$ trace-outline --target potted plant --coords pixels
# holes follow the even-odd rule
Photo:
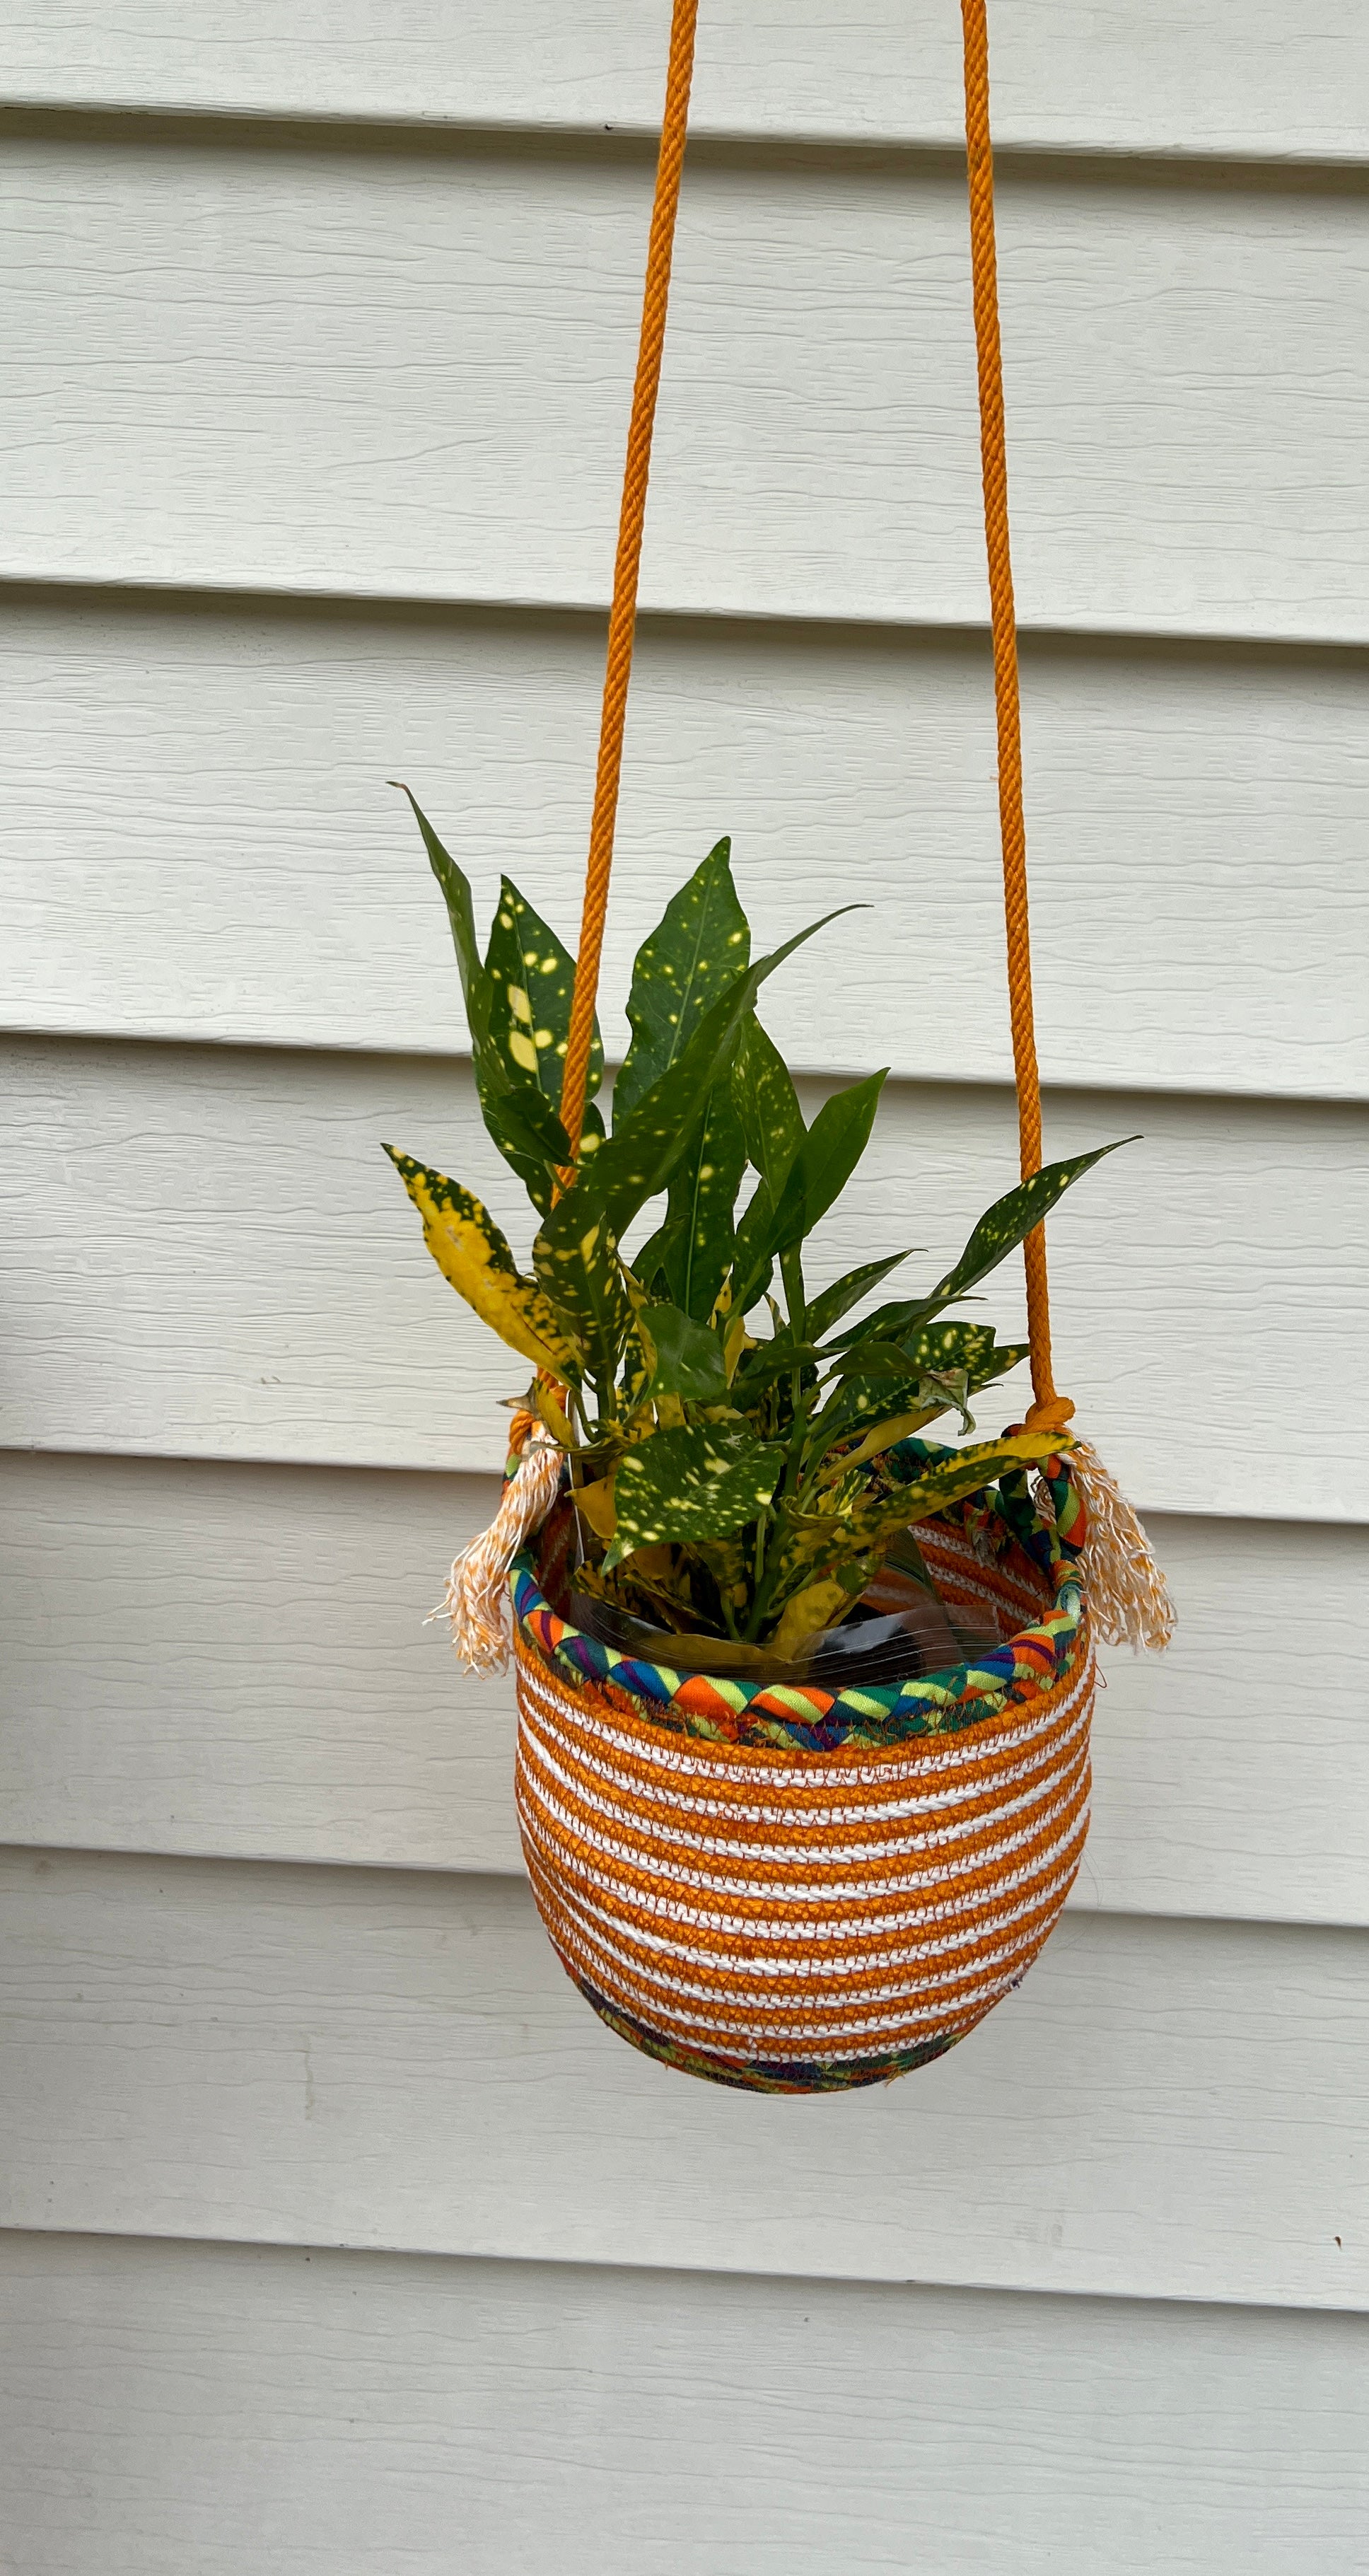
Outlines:
[[[909,1255],[882,1252],[816,1294],[807,1283],[804,1248],[851,1178],[870,1138],[884,1073],[839,1089],[807,1125],[791,1075],[756,1014],[762,984],[824,921],[755,962],[723,839],[672,899],[637,956],[627,1011],[633,1038],[614,1087],[612,1132],[591,1102],[575,1164],[558,1109],[575,968],[555,934],[505,878],[483,962],[475,940],[471,887],[420,811],[418,818],[448,907],[464,986],[477,1089],[489,1138],[527,1187],[537,1225],[525,1268],[480,1200],[463,1184],[388,1145],[442,1274],[534,1373],[523,1398],[562,1452],[581,1538],[578,1593],[669,1641],[683,1661],[736,1671],[802,1663],[854,1610],[899,1538],[954,1503],[1069,1447],[1064,1433],[1017,1432],[932,1450],[921,1435],[947,1416],[972,1433],[971,1403],[1026,1356],[958,1308],[1108,1147],[1050,1165],[986,1211],[955,1264],[929,1290],[871,1306],[867,1301]],[[597,1090],[604,1062],[596,1031],[590,1089]]]
[[[808,2092],[884,2079],[948,2048],[1020,1976],[1055,1921],[1084,1845],[1093,1664],[1079,1565],[1087,1519],[1058,1424],[975,1439],[971,1407],[1025,1355],[959,1307],[1108,1147],[1047,1166],[992,1205],[949,1270],[918,1294],[878,1298],[907,1251],[881,1251],[816,1291],[804,1267],[808,1239],[847,1186],[869,1139],[884,1075],[841,1088],[806,1122],[791,1075],[756,1014],[764,983],[825,921],[755,961],[723,840],[687,880],[638,954],[627,1007],[632,1041],[613,1089],[611,1128],[595,1104],[604,1058],[596,1029],[576,1150],[559,1115],[575,966],[555,934],[506,878],[482,957],[468,881],[414,805],[456,943],[483,1122],[532,1201],[535,1233],[525,1265],[467,1185],[388,1145],[441,1272],[522,1363],[512,1475],[496,1525],[453,1568],[454,1640],[473,1666],[505,1659],[502,1598],[512,1566],[520,1719],[518,1801],[533,1889],[564,1964],[601,2015],[634,2044],[689,2071],[752,2088]],[[950,1420],[957,1446],[924,1436]]]

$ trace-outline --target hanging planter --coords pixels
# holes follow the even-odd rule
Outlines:
[[[636,961],[610,1134],[593,1102],[604,1062],[594,1012],[613,840],[647,474],[689,86],[695,0],[677,0],[614,594],[586,902],[577,961],[507,879],[482,957],[467,879],[414,805],[458,949],[480,1106],[492,1141],[526,1186],[538,1220],[528,1269],[466,1187],[389,1147],[443,1275],[535,1373],[518,1402],[505,1494],[494,1525],[454,1566],[448,1601],[456,1647],[472,1670],[503,1667],[510,1579],[519,1706],[518,1808],[533,1893],[564,1966],[611,2028],[663,2062],[734,2087],[793,2092],[850,2088],[911,2070],[946,2051],[1021,1977],[1053,1927],[1079,1865],[1087,1823],[1094,1634],[1163,1644],[1172,1614],[1144,1537],[1051,1383],[1043,1218],[1106,1150],[1042,1167],[1026,929],[1025,861],[996,320],[982,0],[965,0],[972,216],[1021,1178],[981,1219],[953,1268],[921,1293],[868,1303],[907,1254],[881,1251],[817,1294],[805,1274],[805,1244],[853,1174],[871,1131],[883,1075],[841,1089],[807,1126],[790,1075],[757,1017],[763,985],[824,922],[754,962],[724,840],[675,896]],[[1020,1245],[1027,1264],[1029,1345],[1018,1348],[951,1312]],[[969,1406],[1029,1355],[1035,1396],[1024,1424],[978,1439]],[[951,1416],[965,1445],[935,1445],[923,1435]]]
[[[1093,1664],[1078,1574],[1083,1511],[1064,1467],[1049,1482],[1054,1526],[1017,1486],[921,1526],[918,1536],[941,1599],[1005,1639],[971,1662],[879,1686],[766,1685],[720,1674],[686,1674],[614,1652],[554,1612],[556,1540],[515,1570],[519,1706],[518,1807],[534,1896],[562,1962],[596,2012],[620,2035],[663,2062],[728,2085],[775,2092],[829,2091],[887,2080],[939,2057],[1020,1980],[1053,1926],[1079,1865],[1087,1824]]]

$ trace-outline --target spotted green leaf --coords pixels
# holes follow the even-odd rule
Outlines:
[[[784,1459],[780,1447],[761,1443],[743,1430],[733,1434],[724,1425],[660,1432],[628,1451],[618,1464],[614,1480],[615,1536],[605,1562],[605,1572],[634,1550],[662,1543],[697,1543],[726,1537],[749,1522],[770,1502]]]
[[[539,1214],[545,1214],[552,1204],[558,1170],[569,1161],[569,1142],[556,1111],[532,1089],[510,1090],[487,1078],[488,1056],[475,1062],[476,1088],[486,1129],[501,1155],[522,1182]]]
[[[630,1268],[648,1294],[668,1301],[670,1295],[670,1281],[682,1253],[684,1225],[667,1220],[656,1228],[632,1257]]]
[[[509,879],[504,876],[487,949],[485,972],[489,989],[489,1044],[501,1055],[510,1081],[517,1088],[532,1087],[558,1116],[575,972],[574,959]],[[602,1077],[603,1049],[595,1024],[586,1096],[594,1096]]]
[[[473,1051],[478,1058],[487,1043],[489,1020],[489,987],[480,958],[475,929],[471,888],[467,877],[448,853],[408,787],[393,781],[406,796],[417,821],[433,873],[444,896],[457,958]]]
[[[728,1394],[722,1342],[715,1333],[669,1302],[644,1304],[637,1312],[636,1329],[646,1351],[651,1371],[649,1390],[652,1395],[671,1395],[706,1404],[722,1403]]]
[[[907,1251],[855,1268],[809,1302],[808,1327],[813,1340],[820,1341],[860,1299],[874,1288],[911,1254]]]
[[[869,1337],[902,1339],[906,1329],[923,1323],[946,1305],[966,1295],[1040,1224],[1069,1186],[1096,1163],[1136,1137],[1130,1137],[1079,1156],[1052,1163],[997,1201],[978,1222],[958,1262],[925,1298],[885,1306],[838,1337],[847,1344]]]
[[[518,1273],[508,1242],[481,1202],[447,1177],[386,1144],[385,1148],[421,1216],[425,1241],[442,1274],[473,1309],[513,1350],[553,1376],[578,1382],[582,1367],[582,1351],[539,1283]]]
[[[668,1195],[667,1243],[660,1257],[674,1302],[701,1323],[709,1317],[733,1261],[735,1201],[746,1164],[746,1149],[729,1079],[714,1084],[700,1121],[671,1176]]]
[[[707,1011],[749,963],[749,927],[737,897],[730,870],[730,838],[721,839],[670,903],[661,921],[637,953],[627,1013],[633,1036],[614,1091],[615,1119],[631,1110],[682,1055]]]
[[[955,1320],[944,1320],[908,1333],[904,1343],[857,1344],[838,1366],[839,1382],[827,1400],[817,1427],[818,1441],[813,1455],[820,1455],[836,1441],[869,1429],[882,1420],[918,1411],[929,1421],[958,1399],[959,1389],[971,1395],[1007,1373],[1026,1355],[1025,1346],[997,1345],[992,1327]]]
[[[768,1291],[773,1275],[774,1259],[768,1245],[773,1224],[774,1210],[769,1185],[761,1179],[736,1230],[731,1291],[734,1311],[743,1314],[750,1312]]]
[[[1073,1182],[1122,1144],[1138,1140],[1131,1137],[1047,1166],[999,1200],[978,1220],[960,1260],[932,1292],[939,1302],[951,1302],[976,1286],[1040,1224]]]
[[[781,1055],[753,1012],[744,1021],[733,1072],[734,1092],[750,1162],[766,1182],[772,1204],[778,1199],[807,1133],[792,1077]]]
[[[845,1187],[866,1148],[887,1069],[838,1092],[823,1105],[794,1156],[777,1199],[767,1250],[778,1256],[806,1239]]]
[[[478,1098],[487,1130],[502,1155],[523,1183],[541,1213],[550,1205],[557,1170],[569,1160],[569,1145],[558,1115],[555,1093],[530,1080],[511,1057],[499,1034],[509,1008],[478,956],[470,883],[444,846],[410,791],[405,788],[448,912],[463,989]],[[594,1127],[600,1135],[603,1125],[595,1116]]]
[[[849,1514],[851,1531],[867,1545],[876,1544],[906,1526],[920,1522],[966,1496],[979,1491],[1013,1469],[1055,1454],[1066,1444],[1059,1433],[1027,1432],[941,1454],[940,1460],[886,1498],[859,1507]]]
[[[694,1130],[710,1090],[730,1069],[741,1024],[763,982],[798,948],[839,915],[834,913],[812,924],[738,976],[703,1015],[682,1054],[658,1078],[615,1127],[577,1181],[572,1197],[587,1190],[604,1210],[615,1234],[621,1238],[637,1212],[666,1185]]]
[[[585,1371],[603,1391],[615,1377],[632,1318],[615,1239],[602,1212],[586,1207],[575,1189],[562,1199],[534,1242],[533,1263],[537,1278],[557,1308],[573,1321],[583,1350]],[[571,1211],[571,1222],[556,1223],[563,1211]]]
[[[973,1384],[986,1382],[976,1374],[997,1348],[993,1326],[956,1319],[942,1319],[936,1322],[912,1327],[901,1334],[888,1333],[877,1339],[861,1340],[837,1358],[834,1365],[835,1377],[853,1379],[859,1375],[888,1382],[913,1379],[928,1371],[964,1370]]]

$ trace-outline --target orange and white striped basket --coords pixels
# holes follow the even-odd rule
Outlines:
[[[619,2035],[665,2063],[716,2082],[757,2091],[820,2092],[890,2080],[945,2053],[1020,1981],[1054,1926],[1080,1863],[1087,1828],[1095,1664],[1079,1576],[1086,1512],[1065,1460],[1048,1461],[1042,1511],[1021,1476],[918,1529],[921,1548],[947,1607],[967,1611],[1002,1642],[976,1662],[886,1687],[771,1688],[643,1664],[575,1630],[552,1606],[565,1584],[569,1513],[564,1506],[514,1568],[519,1821],[535,1900],[563,1965],[592,2006]]]

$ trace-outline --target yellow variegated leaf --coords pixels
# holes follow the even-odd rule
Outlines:
[[[544,1375],[534,1382],[534,1398],[539,1415],[546,1426],[551,1430],[559,1445],[568,1452],[575,1447],[575,1437],[569,1421],[558,1400],[552,1385]]]
[[[810,1640],[830,1624],[838,1612],[850,1607],[851,1593],[833,1579],[823,1579],[807,1586],[786,1605],[767,1650],[782,1660],[795,1660]]]
[[[854,1452],[842,1456],[821,1473],[819,1484],[831,1484],[851,1470],[860,1467],[904,1438],[914,1434],[944,1410],[945,1406],[929,1406],[895,1417],[876,1426]]]
[[[744,1316],[737,1314],[729,1324],[724,1343],[724,1372],[730,1387],[744,1349],[759,1347],[747,1330]],[[730,1283],[725,1283],[724,1293],[730,1293]]]
[[[481,1202],[447,1177],[386,1145],[386,1149],[421,1217],[427,1246],[447,1281],[511,1348],[554,1377],[579,1381],[582,1357],[539,1283],[518,1273],[509,1244]]]
[[[572,1499],[594,1533],[607,1545],[615,1535],[616,1521],[613,1494],[614,1477],[610,1475],[572,1489]]]

